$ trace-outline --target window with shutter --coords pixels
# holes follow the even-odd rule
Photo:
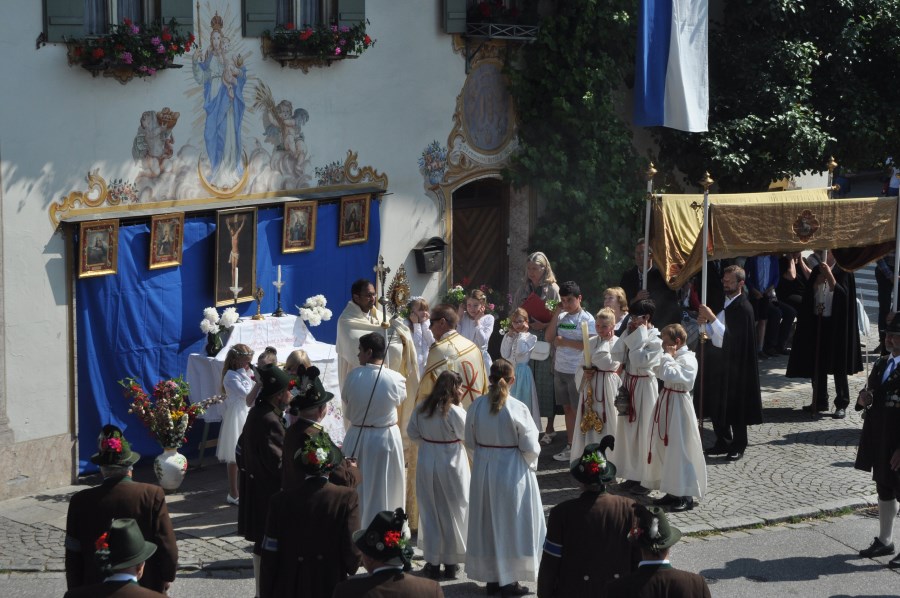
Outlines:
[[[443,27],[445,33],[465,33],[466,29],[466,20],[467,4],[466,0],[444,0]]]
[[[365,22],[365,0],[338,0],[338,25],[351,27],[361,22]]]
[[[277,0],[243,0],[243,9],[242,16],[244,37],[260,37],[264,31],[274,30],[276,24],[276,4]]]
[[[186,33],[195,30],[193,19],[194,14],[191,0],[160,0],[160,16],[163,23],[167,23],[173,18],[177,21],[179,30]]]

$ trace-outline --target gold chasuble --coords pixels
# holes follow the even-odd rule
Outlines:
[[[406,510],[409,516],[409,524],[412,529],[417,528],[418,514],[416,503],[415,484],[416,446],[408,439],[406,428],[415,405],[419,381],[419,374],[416,354],[410,331],[400,320],[392,319],[386,336],[390,339],[384,364],[388,368],[405,376],[407,397],[399,411],[398,418],[401,435],[403,440],[405,461],[407,465],[406,490],[407,501]],[[381,324],[383,320],[382,314],[375,309],[366,314],[350,300],[338,320],[336,348],[338,364],[339,385],[343,393],[345,380],[350,371],[359,366],[358,356],[359,338],[371,332],[386,333]]]
[[[453,330],[430,346],[425,372],[419,384],[417,403],[425,399],[431,392],[439,375],[445,371],[454,371],[462,377],[463,396],[460,404],[467,411],[476,398],[487,393],[488,389],[488,382],[481,350],[473,343]]]

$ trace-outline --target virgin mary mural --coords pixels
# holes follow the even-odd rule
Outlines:
[[[221,191],[237,190],[245,181],[245,161],[241,141],[241,128],[245,107],[243,92],[247,77],[247,72],[242,54],[229,55],[229,39],[223,33],[224,21],[216,12],[211,21],[211,30],[208,47],[204,52],[194,52],[192,64],[194,79],[202,86],[205,117],[204,131],[205,157],[201,157],[200,174],[207,184]]]

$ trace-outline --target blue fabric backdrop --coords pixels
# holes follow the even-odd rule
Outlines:
[[[185,375],[189,353],[203,353],[206,339],[199,327],[203,309],[214,304],[215,214],[185,218],[182,266],[155,270],[148,269],[150,235],[148,223],[119,225],[118,274],[76,280],[79,472],[86,473],[97,469],[89,460],[97,448],[97,438],[103,425],[111,423],[121,427],[135,450],[150,459],[162,451],[135,416],[128,414],[128,404],[117,381],[131,375],[140,381],[148,392],[159,379]],[[318,204],[316,249],[312,252],[281,254],[283,206],[258,209],[257,240],[257,285],[264,289],[262,312],[274,311],[277,300],[273,284],[279,263],[282,267],[282,307],[291,314],[308,296],[324,293],[335,316],[312,330],[317,340],[335,343],[337,318],[348,300],[351,283],[360,278],[372,279],[380,245],[379,203],[372,201],[368,242],[338,248],[339,203]],[[256,301],[238,305],[241,316],[255,314]],[[201,431],[194,428],[183,451],[190,454]],[[77,239],[73,251],[78,255]]]

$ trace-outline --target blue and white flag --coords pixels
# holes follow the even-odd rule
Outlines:
[[[708,130],[709,93],[708,62],[708,0],[642,0],[638,35],[635,86],[635,100],[634,123],[640,126],[662,126],[690,132],[703,132]]]

